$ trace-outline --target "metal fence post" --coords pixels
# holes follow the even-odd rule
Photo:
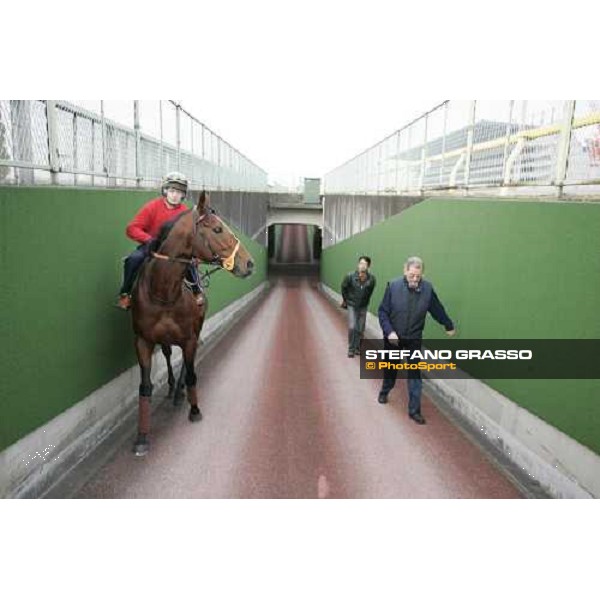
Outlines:
[[[470,120],[468,128],[467,141],[467,146],[465,167],[464,184],[465,188],[468,188],[469,184],[471,164],[472,154],[473,141],[474,137],[474,130],[476,115],[476,100],[473,100],[471,104],[470,111]]]
[[[243,221],[244,214],[243,211],[244,206],[243,203],[243,198],[241,192],[238,194],[239,202],[239,208],[240,206],[239,215],[239,226],[241,230],[244,230]]]
[[[74,180],[74,184],[77,185],[78,181],[78,176],[76,172],[78,169],[78,133],[77,129],[78,127],[78,123],[77,114],[73,113],[72,117],[73,135],[73,171],[75,171],[73,176]]]
[[[133,100],[134,116],[135,145],[135,170],[136,186],[141,188],[141,140],[140,129],[139,106],[139,100]]]
[[[217,188],[220,192],[221,188],[221,138],[218,136],[216,136],[217,140]]]
[[[558,143],[557,154],[557,162],[556,169],[555,184],[558,188],[558,195],[562,196],[564,184],[566,178],[570,151],[570,145],[572,133],[573,118],[575,113],[575,100],[570,100],[565,102],[565,113],[562,127]]]
[[[106,126],[104,110],[104,102],[105,101],[101,100],[101,117],[102,139],[102,170],[104,174],[107,179],[107,186],[109,182],[108,177],[107,152]]]
[[[380,143],[377,150],[376,171],[376,177],[375,181],[376,189],[376,195],[380,195],[380,184],[382,164],[382,159],[383,143]]]
[[[225,190],[231,190],[230,179],[230,167],[231,153],[231,149],[227,142],[223,141],[224,170],[224,186]]]
[[[359,194],[363,195],[367,193],[368,187],[368,167],[367,156],[366,151],[364,151],[359,159],[361,162],[360,169],[360,173],[361,185],[359,189]],[[345,189],[344,188],[343,176],[341,178],[338,170],[335,174],[335,179],[334,179],[337,183],[334,189],[334,193],[344,193]]]
[[[423,145],[421,153],[421,165],[419,179],[419,190],[422,195],[424,191],[424,183],[426,166],[427,148],[428,126],[428,119],[429,113],[426,113],[424,117],[424,136]]]
[[[91,180],[91,186],[94,187],[96,182],[94,173],[96,172],[96,152],[95,148],[96,130],[96,123],[92,120],[91,127],[91,173],[92,171]]]
[[[10,100],[11,112],[11,123],[13,146],[13,155],[15,160],[19,162],[23,166],[17,166],[14,171],[17,183],[30,185],[34,183],[34,171],[24,165],[30,165],[33,161],[33,148],[31,106],[32,101],[28,100]]]
[[[191,173],[189,174],[189,178],[193,185],[195,181],[195,166],[196,164],[194,150],[194,119],[189,114],[190,130],[190,152],[191,154],[190,158],[191,168]]]
[[[447,129],[448,107],[449,107],[449,101],[444,102],[444,119],[443,126],[442,149],[441,155],[442,154],[440,170],[439,183],[440,186],[443,186],[443,182],[445,165],[446,141]]]
[[[160,165],[161,177],[163,177],[165,173],[164,164],[164,152],[163,143],[164,145],[163,138],[163,112],[162,107],[163,101],[159,99],[159,113],[160,135]]]
[[[525,146],[526,139],[523,137],[519,137],[517,142],[507,159],[504,168],[503,185],[507,186],[512,183],[512,169],[515,162],[522,152]]]
[[[407,145],[407,165],[408,163],[407,169],[406,184],[405,191],[409,192],[411,188],[412,172],[412,159],[409,163],[408,158],[410,154],[412,149],[412,131],[413,127],[411,123],[407,129],[407,134],[408,138]]]
[[[395,170],[395,192],[398,196],[400,192],[399,187],[399,179],[400,157],[400,136],[401,134],[399,129],[396,134],[396,152],[395,163],[396,161]]]
[[[205,149],[205,129],[204,124],[201,124],[201,148],[202,170],[202,189],[204,190],[206,187],[206,172]]]
[[[60,170],[60,162],[58,140],[58,132],[56,120],[56,101],[52,100],[47,100],[46,105],[47,127],[48,143],[49,163],[51,175],[51,181],[54,186],[58,183],[58,174]]]
[[[181,112],[179,104],[175,105],[176,115],[176,137],[177,159],[177,170],[181,172],[181,132],[180,128]]]
[[[509,108],[509,113],[508,122],[506,128],[506,137],[504,147],[502,169],[502,182],[503,186],[505,181],[506,175],[506,168],[507,162],[509,155],[510,142],[512,134],[512,128],[514,105],[515,101],[510,99]]]

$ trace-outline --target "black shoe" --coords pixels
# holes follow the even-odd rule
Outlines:
[[[353,358],[354,356],[354,350],[350,349],[352,350],[348,350],[348,357]]]
[[[419,413],[414,413],[416,414],[410,414],[409,417],[416,422],[421,425],[424,425],[426,422],[423,416]]]
[[[382,404],[386,404],[388,401],[388,394],[383,392],[380,392],[378,398],[378,403]]]
[[[359,350],[358,348],[354,350],[354,355],[358,356],[359,354],[360,356],[360,348]]]

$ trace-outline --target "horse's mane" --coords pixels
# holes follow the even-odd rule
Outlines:
[[[193,209],[189,209],[182,212],[172,219],[166,222],[162,225],[160,230],[157,236],[151,245],[150,250],[156,253],[160,247],[167,238],[173,227],[177,221],[185,215],[189,213]]]

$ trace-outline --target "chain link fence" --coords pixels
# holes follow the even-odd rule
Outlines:
[[[584,196],[600,198],[600,100],[535,101],[529,100],[477,101],[446,101],[324,176],[324,246],[336,243],[406,208],[424,196],[439,193],[546,196],[567,198]]]
[[[212,191],[212,203],[223,218],[260,243],[266,244],[265,225],[268,205],[267,173],[173,101],[87,101],[0,100],[0,185],[53,185],[158,189],[164,175],[170,171],[181,171],[190,179],[192,199],[198,197],[194,190],[207,189]]]
[[[0,100],[0,184],[34,185],[40,184],[117,187],[158,187],[165,173],[175,170],[184,172],[190,180],[192,188],[201,189],[262,192],[267,190],[267,173],[231,145],[173,101],[72,101]]]
[[[508,187],[543,187],[560,189],[561,193],[569,192],[568,187],[600,185],[600,100],[538,101],[520,100],[498,101],[472,101],[447,101],[326,175],[324,179],[325,194],[399,194],[441,189],[463,189],[495,186]]]

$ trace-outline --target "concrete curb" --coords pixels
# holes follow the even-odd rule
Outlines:
[[[0,498],[39,498],[55,486],[105,441],[136,414],[139,380],[139,367],[135,365],[50,421],[10,446],[0,453]],[[268,287],[268,282],[264,282],[251,292],[233,302],[205,322],[201,336],[202,344],[199,349],[199,361],[209,345],[212,346],[236,320],[258,300]],[[153,356],[152,379],[156,390],[167,383],[166,363],[159,347]],[[175,370],[181,363],[181,351],[174,349],[172,363]],[[153,410],[161,403],[155,402]]]
[[[600,498],[600,456],[567,435],[521,407],[511,400],[480,381],[473,378],[458,380],[425,379],[424,384],[425,389],[435,403],[459,426],[471,437],[476,436],[476,442],[484,449],[489,449],[503,458],[495,461],[514,478],[515,473],[521,473],[521,481],[526,488],[539,486],[547,494],[554,498]],[[377,318],[368,312],[365,334],[372,338],[381,338],[381,330]],[[329,300],[339,305],[342,296],[321,282],[319,288]]]

